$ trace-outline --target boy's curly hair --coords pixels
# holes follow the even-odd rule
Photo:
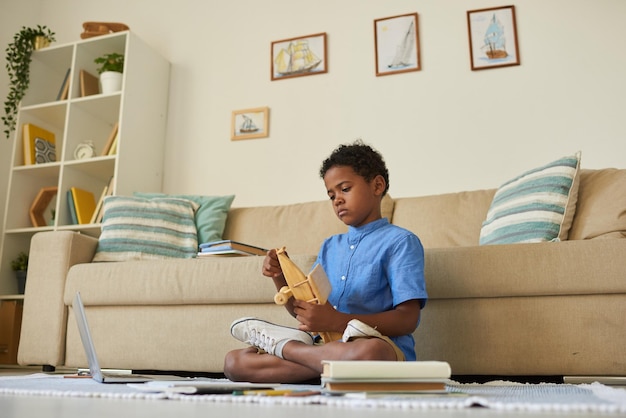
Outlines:
[[[384,160],[381,154],[370,146],[366,144],[360,139],[351,144],[343,144],[337,147],[326,160],[323,161],[319,174],[322,179],[323,179],[327,171],[334,166],[348,166],[352,168],[354,172],[361,176],[368,182],[372,181],[376,176],[381,175],[384,179],[386,183],[386,187],[383,193],[384,197],[389,189],[389,174]]]

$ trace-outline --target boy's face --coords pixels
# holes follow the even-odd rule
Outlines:
[[[381,218],[381,211],[380,206],[382,195],[386,185],[382,176],[378,176],[369,182],[359,175],[349,166],[333,166],[325,173],[324,180],[328,195],[332,202],[336,214],[339,219],[346,224],[354,227],[358,227]]]

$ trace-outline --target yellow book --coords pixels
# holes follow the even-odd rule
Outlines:
[[[93,214],[95,210],[96,206],[95,198],[92,192],[87,191],[76,187],[72,187],[70,188],[77,216],[78,224],[88,224],[91,220]]]
[[[37,138],[47,141],[50,145],[55,145],[55,134],[33,124],[28,123],[23,125],[23,143],[24,165],[36,164],[36,153],[35,142]]]

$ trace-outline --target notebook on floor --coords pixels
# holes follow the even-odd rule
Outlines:
[[[81,339],[88,362],[91,377],[95,380],[101,383],[139,383],[154,380],[147,376],[136,375],[132,374],[115,374],[104,372],[100,368],[87,320],[83,303],[79,292],[77,292],[73,301],[73,308]]]

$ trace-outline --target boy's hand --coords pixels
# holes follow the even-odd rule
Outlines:
[[[293,302],[295,318],[300,322],[299,330],[310,332],[334,332],[332,331],[342,332],[345,328],[345,321],[342,323],[343,318],[338,318],[338,313],[328,302],[322,305],[294,299]]]
[[[276,249],[271,249],[267,254],[265,258],[263,263],[262,274],[267,277],[276,278],[280,277],[283,273],[276,253]]]

